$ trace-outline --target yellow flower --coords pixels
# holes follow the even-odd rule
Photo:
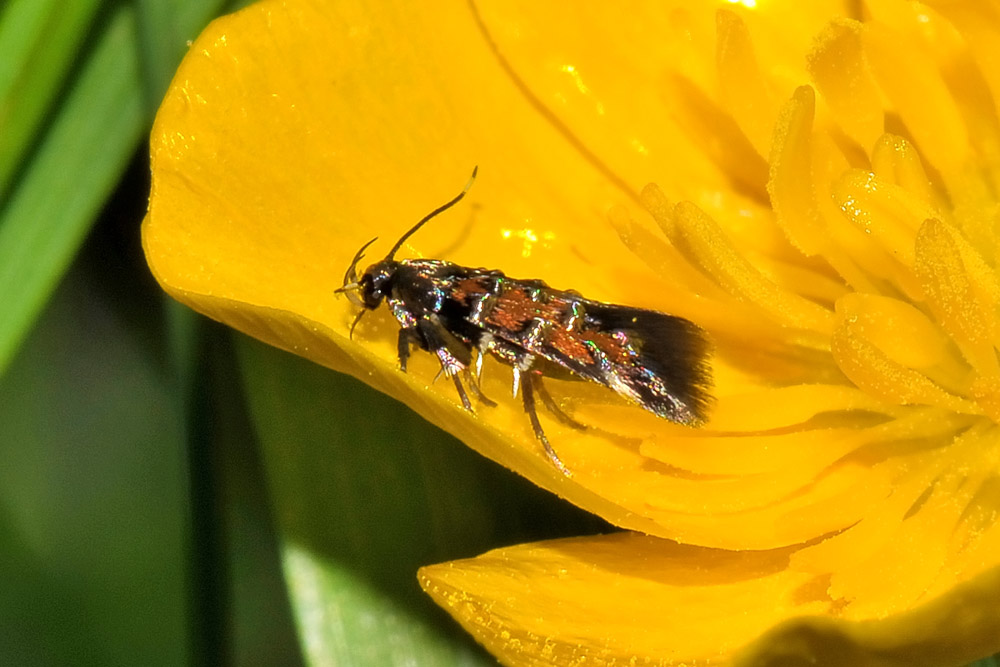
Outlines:
[[[1000,213],[1000,15],[988,4],[970,1],[832,3],[754,2],[521,3],[411,3],[379,11],[349,0],[268,1],[213,24],[191,48],[160,111],[152,136],[153,194],[142,236],[151,268],[165,289],[190,307],[271,343],[360,378],[406,403],[486,455],[630,532],[517,546],[422,570],[424,589],[506,664],[773,664],[816,659],[822,664],[954,664],[1000,651],[999,431],[997,220]],[[593,299],[658,309],[696,321],[713,335],[716,404],[709,423],[699,430],[673,425],[583,383],[551,382],[549,389],[589,429],[580,433],[544,416],[546,431],[574,476],[566,478],[545,458],[516,399],[468,414],[448,383],[432,384],[436,361],[416,352],[406,375],[397,370],[395,323],[385,310],[369,315],[348,339],[356,307],[332,294],[357,247],[377,233],[376,258],[420,216],[454,195],[475,163],[482,175],[467,199],[406,242],[398,257],[438,257],[578,290]],[[510,370],[488,361],[483,391],[496,399],[509,395]]]

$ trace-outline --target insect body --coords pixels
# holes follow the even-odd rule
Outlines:
[[[385,258],[369,266],[359,278],[355,270],[371,240],[358,251],[346,273],[342,291],[364,308],[352,324],[351,332],[366,311],[375,309],[385,301],[400,325],[397,349],[401,368],[405,371],[412,343],[436,355],[444,375],[452,378],[465,409],[473,408],[460,378],[474,366],[475,376],[469,384],[485,403],[492,404],[478,389],[484,355],[490,354],[513,368],[513,395],[520,393],[535,434],[554,464],[565,474],[570,474],[543,432],[536,410],[535,395],[560,419],[576,427],[583,428],[560,411],[541,384],[542,376],[582,378],[604,385],[656,415],[681,424],[698,425],[705,420],[709,402],[710,372],[707,362],[709,345],[705,333],[690,321],[658,312],[588,300],[573,291],[555,290],[542,281],[513,279],[496,270],[470,268],[439,260],[394,260],[394,255],[406,239],[437,214],[456,204],[470,188],[476,176],[476,170],[461,194],[424,217],[398,240]]]

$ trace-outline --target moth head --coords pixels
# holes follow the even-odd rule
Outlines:
[[[350,329],[352,337],[354,329],[366,311],[376,309],[389,294],[394,283],[399,265],[393,258],[406,240],[432,218],[458,203],[466,194],[474,182],[479,168],[475,167],[469,180],[461,192],[451,200],[435,209],[425,216],[397,240],[384,259],[368,267],[359,279],[357,272],[358,265],[363,258],[365,250],[376,241],[377,237],[364,244],[356,253],[345,274],[343,284],[335,293],[344,293],[353,304],[364,307],[353,322]]]
[[[346,294],[351,301],[362,308],[353,321],[350,328],[350,335],[353,339],[353,331],[367,310],[376,310],[390,293],[393,285],[398,267],[398,263],[392,260],[383,260],[368,267],[358,279],[356,272],[356,265],[363,256],[363,250],[370,242],[359,251],[346,274],[344,285],[334,292]]]
[[[352,303],[363,308],[354,319],[350,328],[350,335],[353,339],[353,331],[364,314],[369,309],[374,309],[378,307],[386,294],[384,279],[379,280],[379,285],[376,289],[376,268],[381,264],[385,264],[385,260],[369,267],[359,279],[357,272],[357,266],[364,256],[364,251],[377,240],[377,236],[364,244],[356,253],[345,273],[343,285],[334,292],[345,294]]]
[[[379,307],[384,299],[389,295],[394,284],[399,263],[393,260],[383,260],[368,267],[357,282],[359,288],[361,304],[367,309],[373,310]]]

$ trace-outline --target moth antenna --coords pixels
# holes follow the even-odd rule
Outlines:
[[[392,260],[394,255],[408,238],[421,228],[426,222],[455,205],[464,197],[471,188],[476,178],[478,170],[478,165],[473,170],[469,180],[461,192],[451,200],[435,209],[425,216],[409,230],[403,234],[389,252],[385,258],[386,261]]]
[[[364,252],[370,245],[376,241],[378,237],[375,237],[363,245],[357,252],[354,257],[345,274],[343,286],[335,291],[339,293],[352,289],[352,285],[356,286],[358,282],[358,277],[356,271],[357,265],[364,256]]]

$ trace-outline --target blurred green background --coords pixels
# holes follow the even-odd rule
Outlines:
[[[165,297],[146,268],[138,236],[149,189],[147,138],[153,115],[189,42],[214,17],[249,3],[214,0],[0,0],[0,665],[485,665],[496,664],[420,591],[414,574],[420,565],[476,555],[490,548],[531,540],[606,530],[602,523],[500,469],[413,415],[408,409],[352,380],[265,346],[198,316]]]

